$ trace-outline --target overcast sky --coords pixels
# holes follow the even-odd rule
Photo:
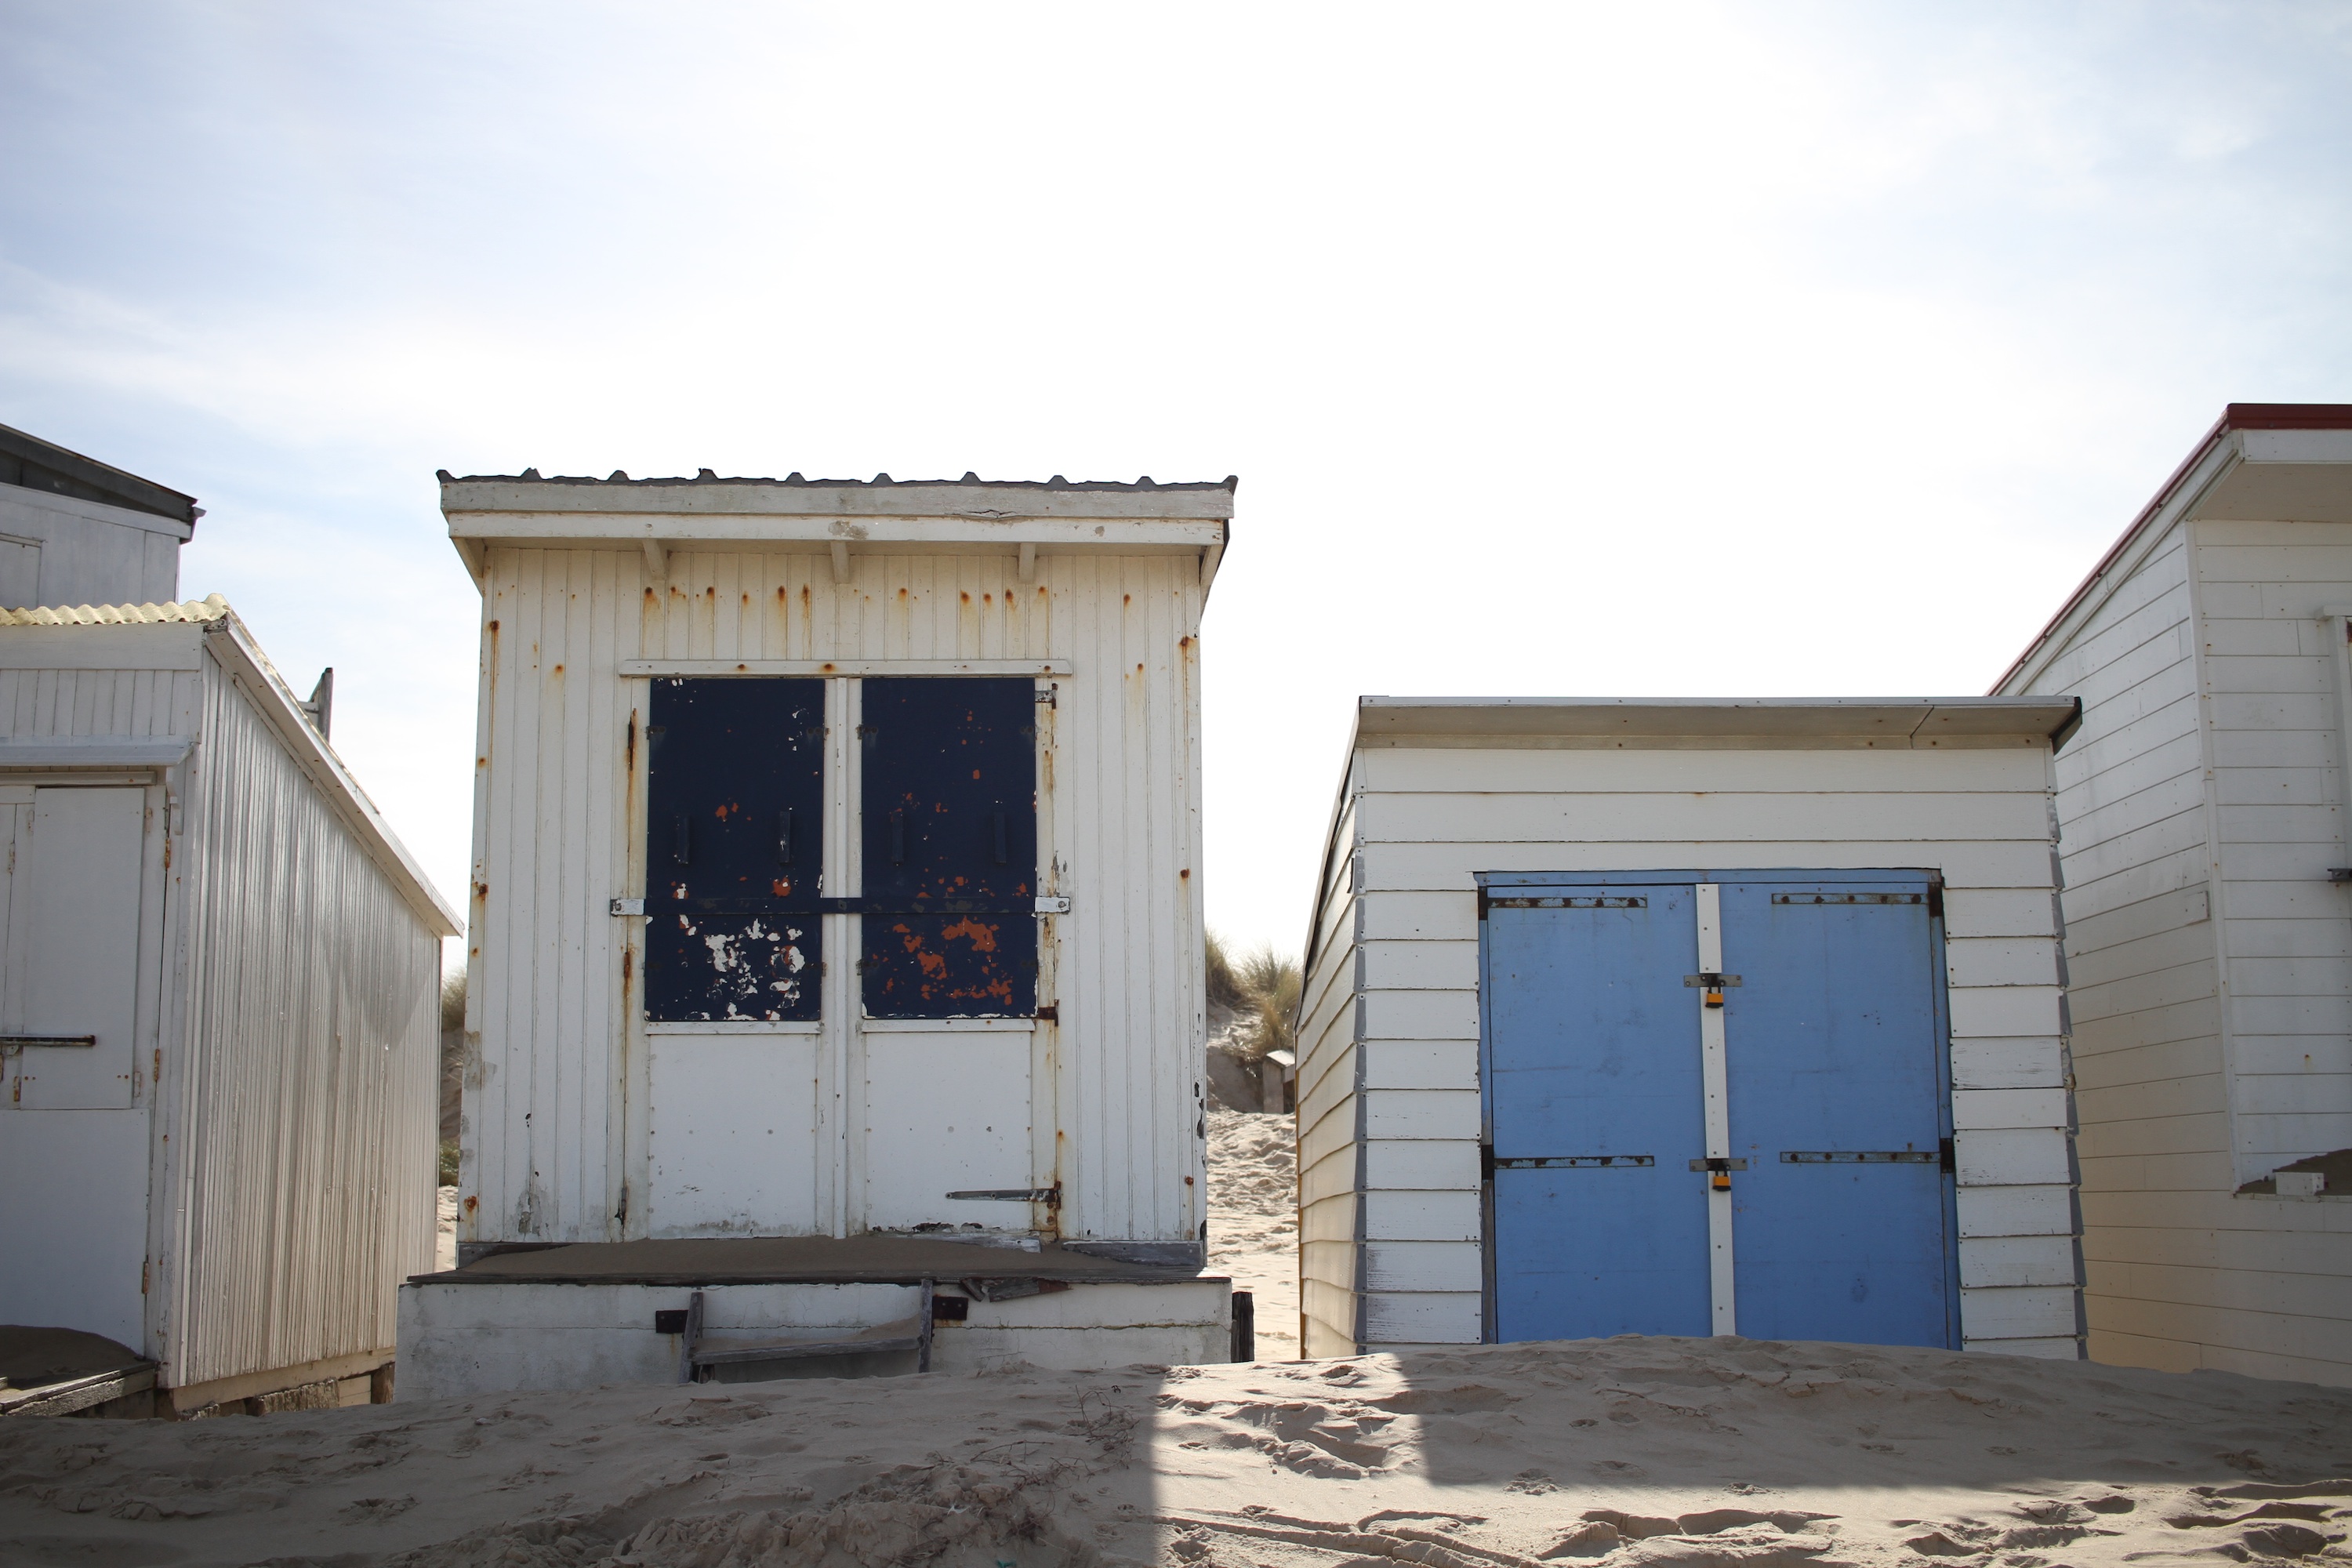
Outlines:
[[[2229,401],[2352,401],[2352,5],[1905,4],[1163,6],[0,2],[0,420],[197,496],[208,510],[182,562],[184,594],[226,593],[297,687],[337,667],[336,744],[453,900],[466,884],[478,602],[436,514],[434,470],[1116,479],[1242,479],[1233,542],[1207,615],[1207,894],[1212,923],[1244,942],[1296,946],[1357,693],[1767,695],[1978,693],[1994,679]]]

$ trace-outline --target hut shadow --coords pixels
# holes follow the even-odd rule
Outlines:
[[[2352,1391],[2212,1373],[2184,1374],[2074,1362],[1872,1345],[1624,1336],[1605,1340],[1485,1346],[1331,1363],[1324,1381],[1372,1414],[1398,1468],[1442,1488],[1480,1488],[1554,1499],[1571,1519],[1584,1505],[1630,1507],[1654,1497],[1668,1515],[1700,1497],[1731,1507],[1743,1499],[1801,1500],[1808,1492],[1869,1490],[2113,1491],[2139,1489],[2287,1487],[2352,1474]]]

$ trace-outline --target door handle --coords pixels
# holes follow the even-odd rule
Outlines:
[[[778,837],[778,856],[780,864],[789,866],[793,863],[795,815],[793,809],[787,807],[779,812]]]

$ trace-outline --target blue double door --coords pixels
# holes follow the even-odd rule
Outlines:
[[[1482,886],[1482,1048],[1489,1182],[1490,1334],[1506,1342],[1634,1332],[1958,1346],[1939,888],[1927,872],[1727,872],[1570,878],[1488,876]]]

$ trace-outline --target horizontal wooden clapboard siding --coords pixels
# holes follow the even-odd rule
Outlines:
[[[1300,1073],[1302,1197],[1313,1246],[1304,1261],[1309,1353],[1475,1341],[1483,1334],[1478,872],[1705,868],[1933,868],[1944,878],[1967,1342],[2038,1354],[2076,1354],[2076,1259],[2063,1005],[2051,849],[2051,758],[2046,748],[1919,751],[1548,749],[1382,744],[1354,752],[1335,823],[1333,851],[1352,871],[1325,886],[1307,974]],[[1357,1016],[1345,1020],[1329,1002],[1345,970]],[[2166,669],[2187,658],[2176,628],[2169,658],[2138,658]],[[1333,917],[1344,900],[1353,930]]]
[[[2233,1195],[2238,1186],[2302,1155],[2352,1144],[2352,896],[2327,882],[2329,867],[2352,863],[2347,849],[2342,625],[2324,613],[2352,603],[2352,524],[2201,518],[2183,500],[2137,562],[2103,584],[2042,669],[2013,689],[2081,696],[2084,726],[2058,760],[2090,1347],[2100,1360],[2352,1383],[2351,1205]]]

